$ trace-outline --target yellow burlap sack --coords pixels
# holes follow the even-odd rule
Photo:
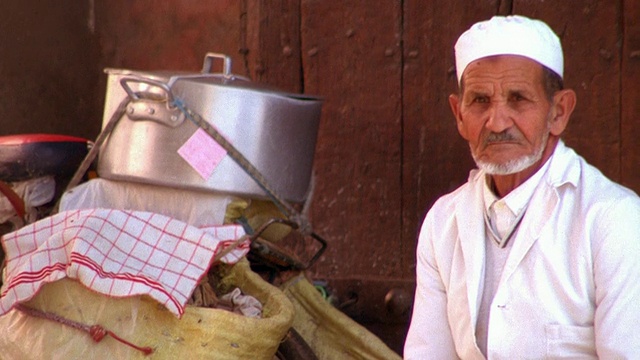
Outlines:
[[[402,359],[377,337],[362,326],[334,307],[325,300],[314,286],[301,274],[285,283],[282,288],[293,304],[295,311],[293,327],[304,339],[314,351],[319,360],[348,359],[370,359],[385,360]]]
[[[282,339],[290,327],[294,316],[292,304],[282,292],[266,282],[249,269],[248,261],[244,260],[229,268],[222,281],[224,287],[239,287],[243,292],[256,298],[263,304],[263,319],[250,318],[224,310],[188,306],[182,318],[178,319],[161,305],[148,297],[111,298],[93,292],[74,280],[64,279],[45,285],[33,299],[23,305],[53,313],[68,319],[88,325],[98,324],[137,346],[153,348],[153,353],[148,356],[108,336],[98,343],[94,342],[87,333],[56,322],[27,315],[20,311],[13,310],[0,318],[0,358],[5,359],[209,359],[259,359],[272,360]]]

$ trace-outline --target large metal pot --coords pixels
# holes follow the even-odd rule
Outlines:
[[[142,182],[165,186],[234,194],[251,197],[265,198],[265,191],[229,156],[224,157],[209,176],[203,176],[177,152],[198,131],[198,126],[187,119],[181,111],[167,106],[177,99],[214,126],[266,179],[273,190],[286,200],[300,202],[305,200],[309,186],[322,103],[318,97],[285,93],[264,87],[231,73],[231,61],[228,56],[210,53],[205,58],[202,73],[148,72],[119,69],[107,69],[108,78],[103,125],[104,129],[124,98],[130,97],[131,102],[127,111],[119,120],[100,149],[97,169],[99,176],[109,179]],[[224,67],[223,73],[210,73],[214,60],[222,60]],[[147,102],[140,104],[135,103],[149,98]],[[164,102],[163,106],[153,105]]]

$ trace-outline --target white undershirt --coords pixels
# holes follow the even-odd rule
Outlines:
[[[525,211],[533,195],[548,167],[550,160],[548,160],[534,175],[503,198],[499,199],[491,189],[491,179],[487,176],[483,192],[485,211],[493,229],[493,233],[501,237],[505,236],[513,225],[514,221],[518,221],[518,215]],[[503,269],[518,232],[517,227],[504,248],[500,247],[495,240],[491,230],[485,225],[485,274],[481,300],[476,327],[476,341],[482,353],[486,356],[487,350],[488,329],[491,305],[499,284]]]

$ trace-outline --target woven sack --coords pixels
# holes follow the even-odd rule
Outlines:
[[[315,287],[307,279],[303,273],[290,280],[282,286],[284,292],[290,299],[295,310],[293,328],[299,333],[314,352],[319,360],[347,359],[392,360],[401,360],[400,356],[389,348],[385,343],[372,333],[326,301]]]
[[[89,325],[98,324],[137,346],[153,348],[153,353],[147,355],[108,336],[97,343],[85,332],[51,320],[31,316],[15,309],[0,318],[0,346],[2,359],[194,359],[272,359],[281,341],[290,327],[294,316],[292,304],[282,292],[265,281],[258,275],[250,270],[248,262],[245,258],[234,266],[225,267],[221,287],[230,289],[238,286],[243,292],[256,298],[263,304],[263,318],[250,318],[225,310],[188,306],[180,320],[157,302],[146,296],[138,296],[123,298],[111,298],[91,291],[76,281],[67,278],[44,285],[34,298],[22,305],[56,314],[66,319]]]

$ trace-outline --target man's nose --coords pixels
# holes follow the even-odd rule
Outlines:
[[[492,102],[492,103],[488,111],[488,117],[484,126],[489,130],[496,133],[500,133],[509,128],[513,125],[512,115],[507,103],[500,101]]]

